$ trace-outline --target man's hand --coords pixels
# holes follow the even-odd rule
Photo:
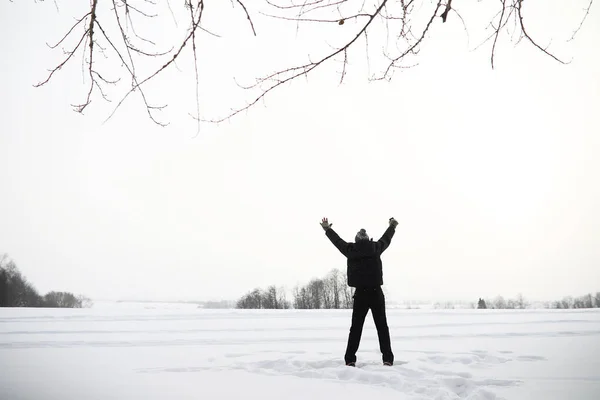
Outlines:
[[[389,219],[389,222],[390,226],[394,227],[394,228],[398,225],[398,221],[397,220],[396,221],[393,217]]]
[[[327,231],[330,227],[331,229],[332,224],[329,223],[327,218],[323,218],[320,224],[325,231]]]

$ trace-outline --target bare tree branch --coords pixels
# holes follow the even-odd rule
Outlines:
[[[124,0],[120,0],[124,2],[126,21],[131,25],[131,29],[135,36],[141,40],[152,45],[156,44],[152,41],[138,35],[135,29],[132,17],[131,16],[130,8],[129,4]]]
[[[342,70],[340,80],[340,86],[343,82],[344,78],[346,74],[346,67],[348,62],[347,49],[344,49],[344,57]]]
[[[77,112],[82,113],[85,108],[90,104],[91,100],[91,96],[94,86],[95,81],[93,71],[93,64],[94,46],[95,42],[94,37],[94,27],[96,20],[96,8],[98,0],[92,0],[92,7],[90,17],[90,21],[88,31],[89,53],[89,69],[90,85],[86,99],[85,103],[78,105],[73,106]]]
[[[246,110],[264,98],[269,93],[284,84],[304,75],[307,75],[315,69],[330,59],[345,51],[349,48],[362,36],[369,26],[380,13],[386,4],[388,0],[382,0],[381,4],[371,16],[365,24],[353,38],[346,44],[337,50],[329,54],[317,61],[279,71],[266,77],[259,79],[256,84],[250,87],[255,87],[262,83],[271,82],[267,89],[245,106],[234,111],[226,117],[214,120],[202,120],[206,122],[220,123]]]
[[[453,7],[452,11],[458,16],[462,23],[466,34],[467,36],[467,43],[471,42],[470,41],[470,38],[468,30],[465,22],[463,18],[459,12],[455,9]]]
[[[168,0],[166,1],[170,12],[173,19],[173,21],[176,27],[178,26],[177,20],[171,6],[170,1],[171,0]]]
[[[391,68],[395,66],[395,62],[396,63],[404,58],[411,53],[420,45],[429,29],[436,16],[438,11],[441,6],[441,0],[439,0],[433,13],[431,17],[418,40],[404,52],[400,56],[390,59],[390,63],[386,69],[385,73],[381,76],[378,80],[384,79],[388,75]]]
[[[153,73],[141,81],[136,83],[123,97],[116,107],[106,120],[107,121],[113,116],[130,94],[147,82],[154,78],[171,65],[172,65],[179,56],[190,40],[194,35],[199,26],[201,17],[202,17],[203,2],[204,1],[200,0],[201,7],[196,19],[192,21],[192,26],[189,33],[171,59]],[[191,7],[191,0],[186,0],[189,7]]]
[[[207,119],[200,116],[200,64],[203,58],[200,52],[200,34],[205,33],[214,37],[220,37],[203,26],[204,0],[186,0],[172,4],[167,0],[166,19],[172,19],[175,26],[179,26],[174,8],[182,6],[189,15],[191,26],[179,28],[185,30],[180,38],[166,46],[170,50],[158,49],[153,37],[142,37],[136,29],[141,21],[159,20],[155,0],[116,0],[106,1],[90,0],[88,12],[74,22],[55,45],[46,44],[53,50],[63,52],[60,61],[36,87],[45,85],[82,49],[82,75],[84,83],[84,102],[73,106],[76,112],[83,112],[97,95],[109,102],[107,84],[122,89],[121,77],[130,80],[130,85],[120,92],[120,99],[106,120],[110,119],[133,92],[138,91],[150,119],[161,127],[169,124],[157,120],[155,113],[167,107],[151,105],[146,94],[146,84],[160,76],[172,65],[177,71],[180,57],[188,46],[193,60],[195,85],[196,115],[189,114],[198,122],[198,131],[200,121],[219,123],[231,118],[265,99],[269,93],[300,77],[306,78],[322,65],[342,63],[339,79],[340,85],[346,80],[350,69],[349,59],[358,39],[364,36],[368,77],[375,80],[391,79],[394,69],[416,66],[414,58],[419,52],[437,16],[445,23],[453,11],[462,23],[469,41],[469,33],[465,21],[455,7],[457,3],[450,0],[395,0],[265,0],[272,11],[251,8],[256,4],[245,0],[230,0],[233,9],[241,8],[251,28],[253,36],[257,36],[256,26],[252,17],[259,13],[268,17],[294,23],[298,32],[301,26],[336,24],[343,25],[352,20],[356,25],[335,31],[324,29],[327,35],[320,43],[328,45],[316,59],[308,55],[307,61],[265,74],[244,87],[234,80],[239,87],[252,92],[244,107],[233,109],[225,118]],[[519,44],[526,39],[536,48],[560,63],[567,64],[538,43],[538,39],[528,33],[522,11],[523,0],[497,0],[493,6],[498,8],[484,34],[487,38],[474,49],[491,42],[490,68],[496,69],[496,53],[505,29],[509,40]],[[588,18],[593,0],[588,0],[582,20],[568,41],[573,40]],[[380,47],[384,63],[377,72],[370,52]],[[155,58],[157,63],[145,77],[140,76],[141,63]],[[100,71],[105,65],[109,68],[117,66],[120,75],[107,79],[106,71]],[[334,46],[328,44],[342,36],[343,42]],[[73,45],[65,46],[66,41],[73,41]],[[94,53],[100,53],[100,63]],[[368,43],[371,39],[381,43]],[[159,35],[164,26],[160,24]]]
[[[364,17],[373,18],[374,16],[370,14],[357,14],[339,19],[332,19],[328,20],[324,19],[312,19],[292,17],[286,17],[273,15],[262,12],[260,12],[261,14],[272,18],[285,20],[292,21],[303,22],[326,23],[333,23],[343,25],[345,21],[351,19],[355,18]]]
[[[169,124],[158,122],[152,114],[152,110],[161,110],[167,106],[150,106],[143,91],[139,86],[141,86],[137,82],[137,78],[124,59],[120,52],[112,42],[109,38],[102,26],[98,23],[98,27],[107,41],[116,53],[131,75],[134,82],[135,83],[132,89],[128,94],[132,92],[138,87],[140,94],[146,107],[147,112],[151,120],[157,124],[164,127]],[[118,104],[121,105],[124,99]],[[114,110],[113,113],[107,120],[114,114]]]
[[[153,18],[157,16],[156,14],[149,14],[145,12],[142,11],[129,3],[128,0],[122,0],[123,4],[126,8],[128,10],[130,9],[136,12],[145,17],[149,18]],[[150,3],[154,5],[156,3]]]
[[[196,43],[195,28],[192,31],[192,49],[194,60],[194,68],[196,84],[196,94],[196,114],[195,118],[197,122],[197,135],[200,131],[200,121],[199,116],[200,116],[199,93],[199,85],[198,66],[196,48]],[[200,21],[203,11],[204,5],[203,0],[199,0],[199,16],[198,21]],[[194,11],[190,1],[190,14],[192,25],[194,24]]]
[[[452,0],[447,0],[446,6],[444,12],[441,14],[441,18],[445,24],[448,14],[452,8],[451,6]]]
[[[523,21],[522,10],[522,4],[523,0],[517,0],[517,11],[522,32],[523,36],[532,44],[544,53],[557,61],[562,64],[568,64],[569,62],[562,61],[555,56],[539,45],[531,38],[527,32]]]
[[[219,35],[208,30],[207,29],[200,26],[197,28],[201,30],[206,33],[207,33],[212,36],[217,38],[221,38],[221,35]]]
[[[503,19],[505,14],[506,8],[506,0],[502,0],[502,9],[498,26],[495,32],[491,55],[491,66],[493,70],[494,68],[494,57],[497,40],[503,23]]]
[[[238,4],[242,7],[251,26],[254,36],[256,36],[256,31],[254,27],[254,25],[250,16],[247,10],[245,5],[243,4],[241,0],[236,0]]]
[[[78,20],[76,22],[62,38],[54,45],[50,45],[46,43],[51,49],[53,49],[59,46],[71,33],[77,26],[89,16],[91,15],[91,12],[88,12],[88,13]]]
[[[87,29],[81,37],[78,43],[75,48],[71,51],[66,54],[68,54],[67,58],[56,67],[53,69],[49,75],[46,80],[35,85],[33,86],[35,87],[39,87],[47,83],[57,71],[61,69],[69,60],[77,50],[81,44],[84,40],[84,39],[88,38],[88,30]]]
[[[516,17],[516,8],[512,5],[506,5],[506,8],[510,10],[509,13],[503,21],[505,22],[499,21],[498,26],[494,26],[494,19],[502,14],[504,9],[500,11],[493,17],[492,21],[490,21],[489,26],[493,28],[493,32],[485,39],[472,50],[476,50],[491,40],[496,37],[503,28],[505,28],[509,21],[511,16]],[[515,27],[519,26],[518,25],[515,19]],[[505,2],[508,0],[504,0]]]
[[[120,80],[120,78],[116,80],[110,80],[106,79],[97,72],[95,71],[93,71],[93,74],[99,78],[99,79],[108,84],[109,84],[113,85],[118,83]]]

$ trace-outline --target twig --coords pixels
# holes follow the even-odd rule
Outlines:
[[[453,8],[452,10],[458,17],[461,21],[463,25],[465,32],[467,36],[467,46],[469,46],[470,40],[470,38],[468,30],[465,22],[463,18],[459,12],[455,9]]]
[[[355,18],[364,17],[373,18],[375,15],[363,13],[350,16],[338,19],[312,19],[292,17],[288,17],[278,16],[261,12],[261,14],[271,18],[279,19],[298,22],[303,22],[326,23],[331,23],[340,24],[340,21],[344,21]]]
[[[170,3],[170,0],[167,0],[167,4],[173,19],[173,21],[176,27],[178,27],[177,19],[176,19]]]
[[[125,1],[125,9],[126,21],[129,21],[131,28],[132,31],[137,38],[143,41],[152,45],[156,45],[154,42],[138,35],[135,29],[131,14],[129,10],[130,6]]]
[[[131,9],[135,11],[141,15],[148,18],[153,18],[157,16],[157,14],[152,15],[144,12],[137,8],[133,6],[128,3],[128,0],[122,0],[126,8],[127,9]],[[154,3],[150,3],[154,5],[156,4]]]
[[[256,36],[256,29],[255,31],[254,25],[250,16],[245,6],[242,2],[241,0],[236,0],[238,4],[242,7],[251,26],[254,36]]]
[[[391,62],[386,69],[385,73],[378,80],[384,79],[388,75],[391,68],[395,66],[395,63],[402,59],[407,55],[413,51],[423,40],[431,25],[434,20],[441,5],[441,0],[439,0],[435,9],[431,17],[421,35],[417,41],[404,52],[399,56],[390,60]]]
[[[132,76],[135,76],[135,65],[130,51],[130,47],[124,30],[122,26],[120,18],[118,13],[117,6],[115,2],[115,0],[112,0],[114,5],[114,8],[115,18],[121,34],[122,39],[130,61],[131,62],[131,66]]]
[[[346,2],[349,0],[339,0],[333,3],[321,4],[320,4],[306,10],[301,10],[298,15],[299,16],[307,14],[319,9],[324,8],[335,6]],[[310,5],[313,5],[321,2],[316,2],[318,3],[313,3]]]
[[[200,113],[199,92],[199,83],[198,66],[196,49],[195,34],[195,29],[192,29],[192,48],[194,60],[194,68],[196,84],[195,90],[196,100],[196,112],[197,128],[197,132],[196,137],[200,132],[200,121],[199,117]],[[203,11],[204,5],[203,0],[199,0],[199,16],[198,21],[200,21]],[[194,26],[194,14],[193,9],[194,8],[190,7],[190,12],[192,27]]]
[[[567,42],[569,42],[575,39],[575,37],[582,27],[589,14],[592,4],[594,0],[590,0],[590,1],[586,9],[585,8],[585,13],[583,18],[578,27],[573,33],[570,39],[567,40]]]
[[[496,45],[500,30],[502,26],[504,16],[506,9],[506,0],[502,0],[502,9],[498,26],[495,33],[494,40],[492,48],[491,57],[491,66],[493,70],[494,68],[494,57]]]
[[[62,68],[69,60],[77,50],[81,44],[88,36],[88,31],[90,30],[86,30],[80,39],[73,51],[69,52],[67,58],[56,67],[52,70],[47,79],[42,82],[39,83],[34,85],[34,87],[39,87],[45,84],[51,79],[55,72],[56,72]]]
[[[348,60],[347,59],[347,49],[344,49],[344,55],[343,66],[340,81],[340,86],[343,82],[344,78],[346,74],[346,68]]]
[[[60,45],[70,34],[79,24],[89,16],[90,16],[91,12],[88,12],[88,13],[78,20],[76,22],[69,30],[60,40],[57,44],[53,45],[49,45],[47,42],[47,46],[53,49]]]
[[[525,28],[522,15],[522,4],[523,0],[517,0],[517,10],[521,29],[524,37],[528,39],[528,41],[544,53],[562,64],[568,64],[569,62],[562,61],[555,56],[539,45],[530,37]]]
[[[92,94],[95,81],[93,73],[93,64],[94,46],[95,42],[94,37],[94,28],[96,21],[96,9],[98,0],[93,0],[92,5],[89,28],[88,27],[89,47],[89,76],[91,81],[85,103],[80,105],[73,105],[76,112],[82,113],[85,108],[90,104],[91,100],[91,94]]]
[[[268,0],[266,0],[267,4],[280,9],[285,9],[302,8],[306,6],[310,6],[322,3],[325,0],[317,0],[309,3],[307,2],[297,5],[294,4],[289,6],[281,6],[274,3]],[[342,0],[345,1],[347,0]]]
[[[478,45],[472,50],[474,51],[478,50],[481,46],[482,46],[495,37],[497,30],[501,30],[502,29],[507,25],[509,20],[511,16],[516,16],[515,8],[512,6],[507,6],[510,10],[509,14],[505,19],[503,24],[497,28],[493,25],[493,20],[491,21],[489,25],[494,29],[493,33],[491,34]],[[503,11],[499,11],[493,18],[495,18],[500,15]]]

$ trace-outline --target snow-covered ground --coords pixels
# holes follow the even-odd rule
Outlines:
[[[600,310],[389,310],[388,316],[396,362],[393,367],[382,367],[372,317],[368,315],[358,356],[357,369],[343,366],[343,357],[350,320],[350,310],[301,311],[297,310],[204,310],[192,304],[100,303],[91,309],[0,309],[0,400],[219,399],[382,399],[461,399],[554,400],[559,399],[600,400]]]

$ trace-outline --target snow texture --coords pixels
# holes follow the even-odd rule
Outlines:
[[[600,400],[600,310],[388,310],[388,319],[396,361],[393,367],[382,366],[375,329],[371,317],[366,320],[356,368],[345,367],[343,358],[350,321],[351,310],[207,310],[184,304],[100,303],[91,309],[0,309],[0,400],[175,399],[362,399],[366,396],[379,399],[552,400],[565,399]]]

